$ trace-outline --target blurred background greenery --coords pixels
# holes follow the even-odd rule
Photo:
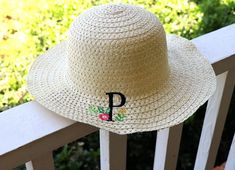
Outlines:
[[[106,0],[6,0],[0,0],[0,98],[0,111],[2,111],[25,102],[32,100],[32,98],[26,91],[26,84],[25,80],[30,65],[36,57],[44,52],[48,49],[66,38],[66,32],[74,18],[87,9],[93,6],[110,2]],[[140,5],[157,15],[164,26],[167,33],[173,33],[191,39],[235,22],[235,0],[151,0],[141,0],[131,1],[126,0],[121,2]],[[99,169],[99,147],[98,134],[96,133],[59,149],[54,152],[56,169],[60,170],[95,169]],[[127,169],[147,170],[151,169],[153,160],[155,139],[156,132],[151,132],[147,133],[139,133],[128,136],[128,152]],[[199,139],[205,107],[204,105],[197,112],[196,116],[191,117],[184,125],[180,154],[177,169],[192,169],[194,162],[197,147],[195,144]],[[234,123],[228,123],[226,127],[216,163],[219,164],[225,160],[231,138],[235,125]],[[229,115],[235,117],[230,113],[235,110],[232,105]],[[17,169],[25,169],[21,167]]]

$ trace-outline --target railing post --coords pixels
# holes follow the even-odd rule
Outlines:
[[[219,146],[222,133],[230,103],[231,98],[233,93],[234,83],[234,70],[230,70],[229,72],[226,72],[217,76],[217,86],[216,91],[213,96],[209,99],[208,103],[202,131],[199,145],[196,159],[194,169],[196,170],[203,169],[208,169],[208,170],[213,168],[217,153],[217,152]]]
[[[226,170],[235,170],[235,135],[234,133],[233,141],[232,141],[228,157],[226,162],[225,169]]]
[[[181,135],[182,131],[183,123],[180,124],[173,127],[161,130],[158,131],[157,136],[155,152],[154,163],[154,170],[172,170],[176,169],[178,154],[179,149],[180,145]]]
[[[119,135],[109,132],[105,130],[100,130],[100,155],[101,170],[125,170],[126,168],[126,157],[127,139],[127,135]]]
[[[39,157],[34,159],[29,162],[26,163],[26,169],[29,170],[54,170],[54,164],[52,152],[48,152],[50,153],[47,153],[43,155],[42,155]]]

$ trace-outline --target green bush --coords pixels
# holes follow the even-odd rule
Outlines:
[[[26,77],[30,65],[36,57],[66,38],[66,32],[74,18],[82,12],[92,6],[107,3],[107,0],[91,0],[87,1],[79,0],[69,0],[65,1],[57,0],[40,0],[36,1],[28,0],[13,0],[11,1],[0,1],[1,10],[0,11],[0,72],[0,111],[2,111],[22,103],[32,100],[32,96],[29,95],[26,90]],[[169,0],[165,1],[155,0],[145,0],[129,1],[125,0],[124,2],[140,5],[157,15],[164,26],[167,33],[174,33],[190,39],[230,24],[235,22],[235,0]],[[68,145],[55,151],[55,161],[56,169],[60,170],[75,169],[99,169],[98,165],[99,159],[98,139],[97,134]],[[155,137],[155,133],[140,134],[130,135],[128,142],[128,169],[150,169],[152,165]],[[199,116],[199,120],[192,118],[185,124],[189,131],[184,129],[184,134],[183,138],[198,138],[200,134],[199,124],[201,125],[203,117]],[[194,156],[190,152],[191,146],[185,147],[186,154],[182,154],[181,157],[185,163],[180,163],[179,169],[192,169]],[[197,134],[191,135],[195,124]],[[150,146],[142,146],[148,142],[153,144]]]

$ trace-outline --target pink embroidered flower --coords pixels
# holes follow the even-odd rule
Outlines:
[[[101,113],[103,114],[99,114],[99,118],[102,120],[108,120],[109,119],[109,115],[105,113]]]

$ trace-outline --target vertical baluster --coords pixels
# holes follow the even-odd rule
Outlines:
[[[223,130],[224,125],[229,107],[234,85],[234,72],[230,71],[231,72],[226,72],[217,76],[217,86],[215,94],[209,99],[208,103],[202,131],[199,145],[195,164],[194,169],[197,170],[212,169],[214,165],[215,160],[220,142],[221,137]]]
[[[225,170],[235,170],[235,133],[233,139],[233,140],[231,145],[228,157],[225,168]]]
[[[100,158],[101,164],[101,170],[125,170],[126,168],[126,155],[127,139],[127,135],[119,135],[109,132],[105,130],[100,130],[100,148],[101,160]]]
[[[157,136],[155,153],[154,164],[154,170],[172,170],[176,169],[178,154],[179,149],[180,145],[181,136],[183,124],[182,123],[173,127],[161,130],[158,131]]]

